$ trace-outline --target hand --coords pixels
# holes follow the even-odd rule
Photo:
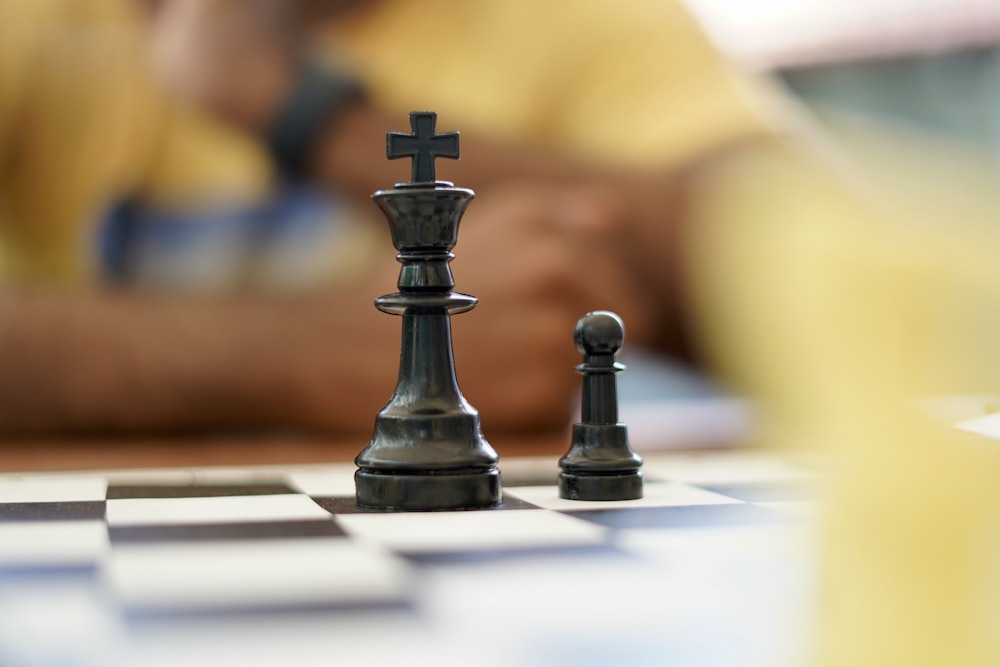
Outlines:
[[[591,189],[521,185],[500,188],[472,203],[462,223],[453,269],[457,290],[478,296],[480,304],[474,311],[453,318],[456,369],[464,394],[480,410],[485,427],[498,429],[559,427],[567,425],[579,379],[572,369],[581,362],[572,337],[577,319],[594,309],[611,309],[623,316],[630,333],[646,328],[643,303],[633,285],[634,278],[616,248],[620,221],[613,199]]]

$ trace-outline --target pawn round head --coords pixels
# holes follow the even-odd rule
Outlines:
[[[593,311],[578,320],[574,334],[576,346],[580,353],[587,356],[598,355],[614,355],[620,350],[624,341],[624,323],[618,315],[609,311]]]

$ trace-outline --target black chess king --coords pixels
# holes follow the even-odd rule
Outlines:
[[[386,216],[401,267],[397,292],[379,297],[374,303],[381,312],[402,316],[402,340],[397,388],[376,418],[372,439],[356,458],[356,499],[360,507],[399,510],[431,510],[462,509],[493,506],[500,503],[501,485],[496,453],[483,436],[478,412],[463,397],[457,383],[452,346],[450,316],[474,309],[478,299],[469,295],[453,292],[454,282],[450,266],[461,217],[474,195],[472,190],[456,187],[451,182],[435,180],[436,157],[459,158],[458,132],[437,134],[435,112],[410,112],[411,134],[387,133],[387,158],[412,158],[412,182],[396,184],[393,189],[376,191],[372,198]]]

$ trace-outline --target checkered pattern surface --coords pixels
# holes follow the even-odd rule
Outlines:
[[[552,483],[558,470],[553,459],[504,461],[504,506],[482,511],[399,513],[357,511],[353,501],[353,465],[281,468],[117,471],[106,473],[0,476],[0,665],[273,664],[333,655],[381,664],[403,659],[413,664],[447,664],[474,656],[474,664],[588,664],[599,655],[640,660],[687,656],[688,664],[699,664],[698,631],[687,627],[682,641],[664,641],[665,625],[634,634],[652,620],[678,614],[686,628],[709,601],[723,611],[713,619],[714,632],[770,576],[772,598],[805,582],[800,535],[809,528],[818,498],[818,476],[814,468],[767,455],[726,454],[650,456],[644,467],[646,496],[639,500],[609,503],[562,500]],[[726,659],[727,651],[708,650],[703,665]],[[738,641],[742,664],[753,664]]]

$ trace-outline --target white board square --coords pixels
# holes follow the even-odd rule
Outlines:
[[[603,542],[605,530],[599,526],[548,510],[495,510],[489,511],[392,513],[366,513],[338,515],[337,520],[347,533],[353,537],[374,542],[402,552],[411,553],[494,550],[598,545]]]
[[[108,583],[127,608],[146,610],[226,610],[282,606],[307,607],[315,605],[369,604],[401,598],[405,592],[409,576],[408,564],[385,551],[339,538],[272,541],[245,541],[131,545],[114,548],[105,571]]]
[[[74,475],[26,475],[20,476],[0,477],[0,503],[58,502],[77,501],[99,501],[105,499],[107,483],[103,477]]]
[[[84,566],[96,563],[108,549],[108,535],[104,521],[47,521],[43,522],[22,522],[0,523],[0,566],[13,567],[67,567]]]
[[[143,525],[223,523],[238,522],[259,522],[289,520],[330,519],[331,515],[320,507],[307,496],[296,494],[276,494],[274,495],[167,498],[116,499],[107,501],[107,522],[111,526]]]
[[[509,488],[504,493],[544,508],[563,511],[572,510],[633,508],[638,507],[667,507],[691,505],[710,505],[736,503],[736,499],[678,482],[645,482],[643,498],[623,501],[584,501],[559,498],[557,486],[538,486]]]

